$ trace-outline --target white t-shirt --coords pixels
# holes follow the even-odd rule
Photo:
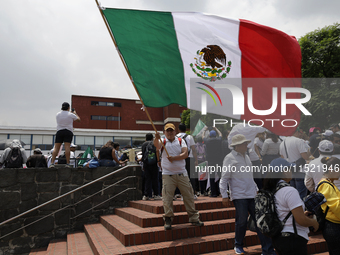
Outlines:
[[[182,174],[187,174],[187,172],[185,166],[185,160],[177,160],[172,162],[172,163],[168,160],[167,155],[164,149],[163,150],[161,159],[162,173],[164,175],[168,175],[179,174],[184,173]],[[164,145],[164,139],[166,139],[166,142],[165,147],[168,152],[170,156],[177,156],[181,154],[181,149],[187,147],[186,143],[183,140],[180,145],[178,138],[176,136],[174,140],[175,141],[171,142],[166,138],[162,138],[161,140]]]
[[[75,114],[68,111],[61,110],[63,111],[58,112],[56,116],[57,126],[57,131],[65,129],[70,130],[72,133],[73,131],[73,122],[79,118],[75,115]]]
[[[300,139],[296,137],[292,136],[293,137],[287,137],[284,142],[283,141],[280,145],[280,155],[283,155],[286,160],[291,163],[295,162],[296,161],[300,158],[301,158],[301,153],[307,152],[306,144],[305,144],[304,140]],[[286,145],[288,156],[287,155],[284,144],[285,145]],[[289,155],[289,159],[288,157]]]
[[[191,135],[187,135],[185,139],[187,144],[188,149],[188,153],[190,150],[189,157],[193,158],[191,157],[193,157],[193,153],[191,147],[191,146],[195,145],[195,143],[193,137]],[[176,136],[179,137],[183,138],[186,134],[187,133],[180,133]]]
[[[324,165],[321,161],[321,160],[323,157],[327,157],[327,155],[319,154],[321,155],[317,158],[311,161],[308,166],[305,167],[305,174],[306,172],[305,179],[305,185],[309,191],[314,192],[318,184],[323,176],[323,165]]]
[[[281,142],[279,139],[278,142],[274,143],[271,138],[267,138],[264,142],[261,153],[263,155],[278,155],[279,153],[280,146]]]
[[[283,221],[290,211],[300,206],[302,206],[304,212],[305,206],[299,195],[298,191],[293,187],[284,187],[275,193],[275,202],[277,210],[277,213],[280,220]],[[307,240],[309,240],[308,236],[309,230],[307,227],[304,227],[298,224],[295,219],[295,222],[297,230],[297,234]],[[294,233],[293,220],[293,215],[291,215],[286,222],[282,231],[283,232],[285,232]]]

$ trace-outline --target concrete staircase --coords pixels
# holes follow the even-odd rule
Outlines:
[[[220,198],[199,197],[195,202],[197,208],[200,212],[200,219],[206,224],[202,227],[196,227],[189,224],[183,201],[174,201],[175,218],[173,224],[173,229],[169,231],[164,231],[162,215],[163,211],[162,201],[133,201],[129,202],[129,207],[115,209],[115,215],[109,215],[101,217],[100,223],[84,225],[84,233],[76,233],[68,234],[67,240],[57,240],[50,243],[47,249],[32,251],[29,255],[67,255],[76,254],[83,255],[94,254],[98,255],[111,254],[139,254],[156,255],[165,254],[169,255],[206,254],[233,254],[235,224],[234,220],[235,214],[235,208],[223,208]],[[309,254],[326,254],[327,248],[325,241],[321,235],[312,235],[308,244]],[[261,249],[260,242],[256,233],[247,231],[245,239],[245,251],[251,254],[261,254]]]

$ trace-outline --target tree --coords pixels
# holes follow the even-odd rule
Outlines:
[[[306,130],[311,127],[316,126],[327,129],[330,125],[330,124],[339,122],[340,98],[340,85],[339,81],[340,75],[340,24],[336,23],[335,24],[313,31],[300,38],[299,43],[301,48],[302,60],[302,72],[303,82],[302,86],[311,92],[311,98],[304,106],[311,112],[312,116],[302,116],[300,126]],[[320,78],[318,79],[307,79],[309,78]]]

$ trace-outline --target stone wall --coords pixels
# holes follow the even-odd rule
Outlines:
[[[142,183],[141,174],[141,168],[137,165],[131,165],[120,172],[88,186],[74,193],[51,203],[18,219],[4,225],[0,227],[0,238],[9,233],[21,227],[26,226],[25,228],[14,233],[0,240],[0,255],[11,254],[26,254],[33,248],[46,247],[52,239],[66,238],[68,232],[83,230],[83,225],[87,223],[99,222],[99,215],[112,214],[115,208],[127,206],[129,200],[139,200],[142,196],[141,187]],[[62,168],[19,169],[0,169],[0,222],[4,221],[29,210],[105,175],[117,170],[117,168],[111,168],[99,167],[94,169],[82,168]],[[82,215],[74,219],[73,217],[103,202],[128,188],[135,188],[135,190],[129,190]],[[137,178],[130,178],[91,197],[90,196],[96,192],[110,185],[128,176],[134,176]],[[44,216],[47,216],[42,220],[27,227],[27,225]],[[76,203],[88,197],[88,199],[76,205]],[[66,209],[56,212],[58,210],[66,207]]]

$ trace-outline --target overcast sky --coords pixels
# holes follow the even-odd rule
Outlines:
[[[136,99],[137,95],[121,62],[94,0],[2,0],[0,4],[0,82],[1,86],[0,109],[0,126],[56,127],[55,114],[60,110],[62,102],[66,101],[71,102],[71,94],[80,95]],[[169,1],[157,0],[102,0],[101,5],[105,7],[167,11],[202,12],[233,18],[240,18],[249,20],[281,30],[298,38],[311,31],[339,21],[340,1],[292,0],[241,0],[237,1],[223,0],[208,1],[204,0],[173,0]]]

